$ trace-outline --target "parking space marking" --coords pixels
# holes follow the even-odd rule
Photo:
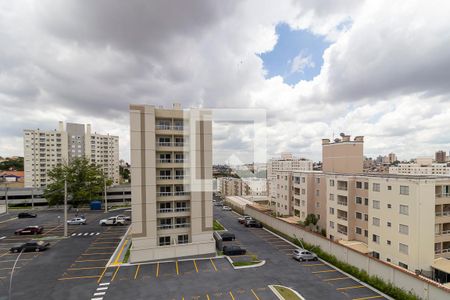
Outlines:
[[[118,265],[119,263],[119,258],[120,258],[125,246],[127,245],[128,241],[128,239],[126,239],[123,244],[119,252],[116,257],[115,262],[114,260],[114,265]]]
[[[110,259],[91,259],[89,260],[79,260],[75,261],[75,263],[86,262],[90,262],[103,261],[107,261]]]
[[[99,283],[102,279],[107,269],[107,267],[104,267],[104,269],[99,278],[98,279],[97,283]]]
[[[175,261],[176,269],[176,274],[179,275],[179,271],[178,260]]]
[[[257,295],[253,289],[251,289],[251,291],[254,296],[257,300],[261,300],[260,299]]]
[[[336,277],[338,278],[333,278],[323,279],[322,281],[326,282],[331,281],[336,281],[340,280],[351,279],[348,277]]]
[[[352,289],[365,288],[365,286],[361,285],[353,285],[355,286],[344,287],[338,288],[335,290],[340,291]]]
[[[137,277],[140,269],[140,264],[139,264],[136,269],[135,275],[134,276],[135,281]]]
[[[317,263],[315,264],[302,264],[302,266],[307,267],[322,266],[326,264],[322,263]]]
[[[232,300],[236,300],[235,299],[231,291],[230,290],[229,295],[230,295]]]
[[[159,275],[159,261],[157,264],[156,273],[156,277],[160,276]]]
[[[79,268],[69,268],[66,270],[74,271],[79,270],[83,270],[98,269],[102,269],[105,267],[81,267]]]
[[[210,298],[208,294],[206,294],[207,300],[210,300]]]
[[[198,268],[195,260],[193,260],[194,268],[195,266],[196,273],[198,273]]]
[[[351,300],[362,300],[377,299],[384,298],[384,297],[380,295],[375,295],[377,296],[373,296],[358,298],[354,298]]]
[[[99,255],[110,255],[112,254],[108,252],[108,253],[101,252],[99,253],[84,253],[80,255],[84,256]]]
[[[97,278],[100,276],[96,275],[91,275],[93,276],[86,276],[70,277],[65,277],[57,279],[60,281],[66,280],[79,279],[88,279]]]
[[[217,272],[217,268],[212,259],[211,257],[210,260],[210,261],[215,271],[216,272]]]
[[[312,274],[325,273],[333,272],[337,272],[339,271],[332,269],[328,269],[330,270],[325,270],[312,272]]]
[[[114,281],[115,278],[119,270],[121,265],[119,264],[115,271],[111,280],[111,282]]]

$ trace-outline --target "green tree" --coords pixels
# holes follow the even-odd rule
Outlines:
[[[75,159],[67,165],[59,165],[51,170],[48,175],[53,182],[47,186],[44,192],[44,196],[48,201],[49,205],[59,205],[64,203],[64,182],[67,178],[68,201],[75,207],[89,203],[92,199],[96,199],[101,192],[103,191],[105,178],[102,171],[99,166],[89,162],[89,160],[83,157]],[[106,178],[106,185],[109,186],[112,184],[112,180]]]
[[[314,214],[308,214],[304,222],[304,226],[309,226],[311,230],[315,231],[318,220],[317,216]]]

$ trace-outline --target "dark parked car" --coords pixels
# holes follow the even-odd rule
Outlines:
[[[247,220],[245,224],[246,227],[250,227],[261,228],[263,227],[262,223],[258,221],[251,219],[253,220]]]
[[[20,252],[23,250],[25,252],[30,252],[32,251],[37,252],[45,250],[50,246],[50,243],[42,241],[30,241],[21,245],[15,246],[10,249],[10,252],[14,252],[15,253]]]
[[[36,214],[25,212],[20,213],[18,214],[18,218],[36,218],[37,216]]]
[[[224,246],[223,249],[223,254],[226,255],[242,255],[246,254],[246,249],[242,248],[241,247],[232,245],[233,246]]]
[[[230,241],[235,240],[235,235],[233,233],[225,231],[226,232],[219,233],[223,241]]]
[[[241,224],[245,224],[247,220],[252,220],[252,217],[245,215],[243,217],[239,217],[238,220],[239,223]]]
[[[17,229],[15,232],[16,235],[29,234],[40,234],[42,233],[44,228],[41,226],[28,226],[26,227],[21,229]]]

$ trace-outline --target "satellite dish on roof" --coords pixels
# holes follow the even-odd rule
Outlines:
[[[345,136],[345,133],[340,133],[340,136],[343,137]]]

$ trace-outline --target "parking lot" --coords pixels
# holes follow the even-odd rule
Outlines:
[[[42,299],[88,299],[95,288],[103,270],[128,226],[104,227],[98,224],[98,220],[123,213],[123,211],[106,213],[100,212],[84,212],[87,220],[87,225],[70,225],[68,229],[69,237],[63,239],[64,229],[62,218],[63,214],[62,210],[42,210],[37,212],[37,218],[17,219],[17,212],[13,211],[0,217],[0,299],[7,299],[9,287],[11,271],[15,261],[19,254],[8,252],[13,245],[24,243],[32,239],[42,239],[51,243],[50,249],[42,252],[23,252],[20,256],[14,271],[12,286],[12,299],[28,299],[32,296]],[[31,225],[39,225],[45,227],[42,235],[14,235],[15,230]],[[74,217],[76,212],[71,212],[68,217]]]

